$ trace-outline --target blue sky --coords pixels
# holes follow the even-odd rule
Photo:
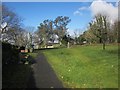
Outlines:
[[[9,2],[4,2],[5,5],[12,9],[14,9],[12,10],[18,14],[18,15],[24,19],[23,22],[24,25],[27,26],[32,26],[36,28],[37,28],[37,27],[43,20],[48,19],[53,20],[58,16],[68,16],[71,20],[72,21],[68,24],[69,32],[72,33],[75,29],[79,29],[81,30],[80,32],[86,31],[85,30],[85,29],[90,21],[92,20],[92,14],[90,10],[87,9],[90,7],[90,6],[92,2],[60,2],[62,3],[58,2],[11,2],[7,3]],[[78,11],[80,12],[77,12]]]

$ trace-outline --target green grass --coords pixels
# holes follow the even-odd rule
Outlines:
[[[36,58],[38,54],[33,52],[34,53],[28,53],[28,56],[29,54],[32,58]]]
[[[76,46],[68,49],[68,48],[55,49],[47,50],[43,51],[45,55],[48,59],[48,61],[51,65],[55,71],[58,77],[63,83],[65,87],[72,88],[117,88],[118,86],[118,49],[117,45],[109,45],[107,46],[105,51],[103,50],[101,45],[94,45],[92,46]]]

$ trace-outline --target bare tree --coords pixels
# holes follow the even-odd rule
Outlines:
[[[12,43],[16,45],[17,39],[17,35],[19,34],[19,30],[21,30],[21,23],[22,19],[15,13],[11,10],[9,9],[4,5],[2,5],[2,22],[1,23],[2,25],[6,23],[6,27],[2,28],[1,31],[1,36],[2,34],[1,39],[2,41]]]

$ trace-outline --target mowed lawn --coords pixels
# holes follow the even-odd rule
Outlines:
[[[47,58],[49,62],[55,71],[58,77],[63,83],[65,87],[70,88],[118,88],[118,46],[116,45],[107,45],[106,50],[102,50],[102,46],[100,45],[95,45],[91,46],[77,46],[70,48],[62,48],[58,49],[44,50],[43,52]]]

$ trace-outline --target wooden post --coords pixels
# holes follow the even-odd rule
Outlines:
[[[69,48],[69,41],[67,44],[67,48]]]

